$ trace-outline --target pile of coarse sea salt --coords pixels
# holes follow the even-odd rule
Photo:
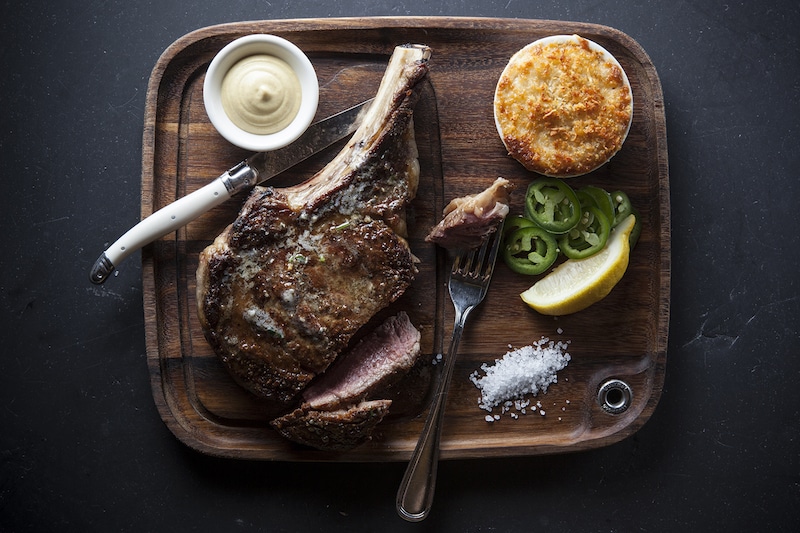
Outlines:
[[[482,392],[478,403],[480,408],[490,412],[484,419],[489,423],[500,419],[502,414],[509,413],[512,418],[517,419],[519,414],[526,414],[529,407],[533,411],[538,411],[541,415],[545,414],[540,401],[531,407],[531,400],[524,398],[528,395],[536,396],[540,392],[545,393],[549,385],[557,382],[557,372],[566,367],[571,358],[566,351],[570,341],[553,341],[543,336],[538,342],[510,351],[492,365],[484,363],[479,369],[485,373],[482,377],[477,370],[470,375],[470,380]],[[491,414],[496,407],[500,407],[500,414]]]

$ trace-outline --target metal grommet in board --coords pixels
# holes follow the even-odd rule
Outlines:
[[[627,383],[618,379],[609,379],[600,386],[597,397],[598,403],[605,412],[616,415],[624,412],[630,407],[633,397],[633,391]]]

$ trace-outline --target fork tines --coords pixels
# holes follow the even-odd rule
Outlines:
[[[496,231],[486,237],[480,247],[465,251],[460,252],[454,259],[452,270],[452,274],[476,279],[491,276],[498,252],[501,239],[502,241],[503,222],[498,227]]]

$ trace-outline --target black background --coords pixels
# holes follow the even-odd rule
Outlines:
[[[798,283],[800,147],[800,10],[796,1],[478,1],[199,1],[71,0],[56,2],[3,0],[0,20],[0,222],[5,242],[0,251],[0,531],[472,531],[796,531],[800,521],[800,290]],[[167,45],[189,31],[216,23],[266,19],[370,15],[485,16],[571,20],[610,25],[632,36],[648,52],[660,75],[666,104],[672,213],[672,305],[666,383],[654,415],[636,435],[610,447],[575,454],[511,459],[448,461],[441,465],[435,508],[425,523],[408,525],[395,515],[394,499],[404,464],[301,464],[220,460],[199,455],[178,442],[162,422],[153,403],[145,360],[140,254],[127,261],[104,287],[90,285],[87,271],[101,251],[139,218],[142,129],[146,86],[152,68]]]

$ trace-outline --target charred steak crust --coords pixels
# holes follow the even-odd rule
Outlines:
[[[418,96],[417,86],[427,73],[428,51],[423,54],[394,53],[372,108],[347,146],[321,171],[303,184],[287,188],[255,187],[235,220],[201,255],[197,273],[198,312],[205,337],[237,383],[260,397],[289,403],[318,373],[323,372],[348,344],[353,334],[381,309],[398,298],[411,283],[416,272],[414,258],[405,239],[405,209],[416,193],[419,172],[412,120],[413,106]]]
[[[284,437],[294,442],[326,451],[347,451],[371,439],[375,428],[385,417],[391,404],[391,400],[372,400],[348,408],[332,411],[322,411],[299,408],[284,416],[271,422],[272,426]]]

